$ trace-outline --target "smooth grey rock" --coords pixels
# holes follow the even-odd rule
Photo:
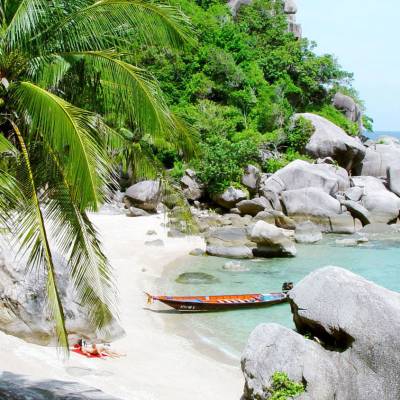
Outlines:
[[[341,213],[341,206],[338,200],[337,200],[322,190],[312,187],[303,189],[293,190],[286,191],[282,193],[282,201],[288,216],[306,216],[327,217],[339,214]]]
[[[184,176],[182,177],[180,182],[184,196],[189,200],[196,201],[200,199],[204,196],[204,187],[197,179],[195,171],[187,169]]]
[[[147,246],[163,247],[165,245],[163,241],[164,240],[158,239],[150,241],[145,241],[144,245],[145,244]]]
[[[196,256],[201,256],[205,255],[205,251],[203,249],[197,248],[192,250],[191,250],[189,254],[189,255]]]
[[[127,214],[125,214],[129,217],[138,217],[151,215],[148,212],[142,209],[135,207],[129,207],[129,210]]]
[[[360,234],[373,235],[393,235],[399,233],[400,229],[399,225],[388,225],[384,223],[372,223],[362,228],[359,232]]]
[[[255,216],[260,212],[266,210],[272,210],[272,208],[270,202],[264,197],[258,197],[260,198],[255,198],[251,200],[243,200],[237,204],[237,208],[238,208],[242,215],[248,215]]]
[[[387,177],[389,188],[390,191],[394,193],[398,196],[400,196],[400,163],[398,166],[394,166],[388,167],[387,172]]]
[[[242,184],[252,193],[253,193],[257,192],[260,176],[260,171],[257,167],[250,165],[248,165],[245,169],[244,174],[242,178]]]
[[[235,227],[225,227],[221,228],[216,228],[209,231],[206,236],[206,240],[207,244],[211,245],[226,246],[234,247],[235,246],[247,245],[249,241],[247,237],[247,233],[245,228]]]
[[[360,200],[363,194],[364,193],[363,188],[359,187],[355,186],[357,187],[352,187],[345,191],[345,198],[352,201],[357,202]]]
[[[351,179],[354,186],[357,186],[363,189],[363,194],[361,201],[362,206],[369,211],[370,215],[369,220],[376,223],[390,223],[398,219],[400,210],[400,198],[393,193],[388,191],[381,179],[369,176],[358,176]]]
[[[284,3],[284,13],[289,14],[296,14],[298,10],[297,7],[296,2],[293,0],[285,0]]]
[[[331,233],[340,234],[353,234],[359,231],[362,227],[362,222],[352,216],[350,212],[343,212],[340,214],[334,215],[330,217],[329,216],[330,230]]]
[[[306,221],[297,225],[295,231],[295,239],[297,243],[306,243],[310,244],[318,242],[323,238],[322,234],[319,228],[314,224],[310,221]]]
[[[154,230],[148,230],[146,233],[146,235],[152,236],[153,235],[157,235],[157,232]]]
[[[259,220],[266,222],[270,224],[275,224],[275,216],[272,212],[266,211],[261,211],[263,212],[259,212],[253,219],[254,222],[261,221]]]
[[[251,230],[250,237],[251,241],[257,244],[257,248],[253,250],[254,255],[264,257],[286,256],[291,257],[296,256],[297,252],[295,245],[283,234],[281,229],[277,228],[275,225],[269,224],[263,221],[258,221]]]
[[[177,283],[184,284],[213,284],[219,282],[219,279],[217,278],[213,275],[201,272],[187,272],[179,275],[175,280]]]
[[[223,246],[207,245],[206,252],[207,254],[212,256],[219,257],[238,259],[250,259],[254,257],[253,253],[251,248],[244,246],[229,247]]]
[[[348,247],[353,247],[358,245],[358,241],[356,239],[352,238],[347,238],[349,239],[337,239],[335,242],[336,244],[341,245]]]
[[[36,269],[30,272],[26,270],[27,260],[26,256],[16,255],[12,247],[4,239],[0,238],[0,330],[6,333],[40,345],[54,345],[56,341],[54,330],[54,322],[48,311],[48,304],[46,294],[47,277],[44,269]],[[96,332],[91,322],[88,309],[79,304],[77,294],[71,279],[70,267],[65,259],[53,251],[53,260],[55,265],[57,285],[64,309],[66,320],[66,328],[71,342],[78,337],[87,337],[93,340],[109,342],[119,338],[124,335],[124,331],[116,320],[112,320],[105,330]]]
[[[342,168],[328,164],[311,164],[302,160],[295,160],[283,168],[278,171],[266,180],[262,180],[260,186],[260,193],[268,198],[265,193],[267,191],[279,194],[284,191],[311,188],[317,188],[329,194],[334,194],[340,191],[345,191],[350,187],[350,183],[348,173]]]
[[[386,176],[388,167],[400,167],[400,146],[396,146],[385,144],[375,144],[375,145],[368,147],[366,151],[365,157],[359,162],[355,171],[357,175],[368,176],[381,177]]]
[[[358,138],[351,137],[342,129],[323,117],[310,113],[306,113],[302,114],[296,114],[308,120],[313,124],[315,131],[305,149],[310,156],[317,158],[331,157],[339,163],[339,165],[349,171],[363,159],[366,153],[366,149]]]
[[[147,211],[156,211],[157,206],[160,201],[161,193],[161,186],[159,181],[147,180],[136,183],[131,186],[126,190],[125,195],[134,207],[137,207]]]
[[[298,333],[274,324],[262,325],[252,332],[242,358],[242,369],[246,378],[244,400],[268,399],[267,391],[271,384],[271,377],[276,370],[286,372],[291,380],[306,383],[306,392],[298,398],[304,400],[347,400],[351,399],[374,400],[397,400],[400,396],[400,340],[398,334],[400,327],[400,295],[378,286],[346,270],[336,267],[325,267],[310,274],[295,286],[289,293],[292,311]],[[303,334],[316,338],[315,342],[305,338]]]
[[[369,211],[360,204],[354,201],[348,200],[346,200],[341,202],[348,210],[354,218],[356,218],[360,220],[363,225],[363,226],[367,225],[371,223],[370,218]]]
[[[361,123],[362,113],[361,109],[357,103],[351,97],[338,92],[334,95],[333,102],[334,107],[341,111],[343,111],[345,115],[350,121],[355,122]]]
[[[247,198],[247,194],[242,190],[231,187],[227,188],[222,194],[215,195],[214,194],[213,199],[217,204],[226,209],[231,209],[236,207],[237,203]]]
[[[3,400],[117,400],[119,399],[92,387],[79,383],[55,380],[40,380],[21,375],[14,374],[9,372],[2,372],[0,375],[0,398]]]
[[[271,213],[274,215],[275,219],[275,225],[280,228],[288,230],[293,230],[296,228],[296,224],[294,220],[287,216],[282,213],[284,212],[278,211],[272,211]],[[267,222],[269,221],[264,221]]]

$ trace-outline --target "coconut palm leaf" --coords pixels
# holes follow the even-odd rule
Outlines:
[[[29,259],[28,260],[29,266],[39,268],[44,265],[47,267],[47,290],[49,310],[55,322],[55,328],[58,342],[61,348],[68,349],[68,337],[65,325],[65,318],[60,296],[56,281],[56,275],[52,252],[43,214],[40,206],[41,200],[38,194],[34,178],[29,155],[23,136],[17,125],[11,121],[11,124],[17,138],[21,150],[21,154],[27,174],[29,184],[24,186],[25,198],[24,207],[19,210],[19,223],[14,225],[17,229],[13,232],[17,235],[23,249],[30,249]]]
[[[100,126],[98,116],[74,106],[57,96],[29,82],[21,82],[14,90],[14,98],[19,112],[28,120],[31,133],[40,134],[56,154],[60,155],[60,162],[63,167],[67,181],[74,190],[74,201],[80,204],[81,211],[89,208],[96,211],[98,206],[106,197],[106,184],[110,175],[109,159],[102,145],[102,138],[98,131]]]

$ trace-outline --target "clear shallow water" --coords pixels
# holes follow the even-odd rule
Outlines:
[[[344,247],[335,243],[339,236],[334,236],[326,239],[319,244],[298,246],[298,257],[289,259],[271,259],[240,261],[250,270],[246,272],[234,272],[223,270],[223,265],[230,260],[212,257],[197,257],[189,256],[179,260],[169,266],[166,272],[163,290],[169,294],[180,295],[260,293],[266,293],[280,290],[283,282],[290,281],[297,282],[315,269],[328,265],[340,266],[345,268],[391,290],[400,291],[400,242],[371,242],[359,247]],[[276,306],[251,310],[240,310],[221,313],[210,313],[188,314],[183,315],[178,319],[189,328],[191,332],[199,335],[208,342],[232,355],[237,357],[242,351],[250,333],[258,324],[266,322],[275,322],[291,328],[294,327],[291,316],[289,304],[284,304]],[[218,282],[210,284],[177,284],[175,280],[182,272],[203,272],[218,277]]]
[[[394,131],[379,131],[375,132],[365,132],[365,135],[371,139],[375,140],[382,136],[392,136],[400,139],[400,132]]]

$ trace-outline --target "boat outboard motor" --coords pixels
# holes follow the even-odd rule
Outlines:
[[[287,282],[283,283],[282,287],[282,291],[285,293],[286,293],[292,289],[293,289],[294,286],[292,282]]]

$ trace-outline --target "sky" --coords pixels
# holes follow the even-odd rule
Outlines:
[[[346,70],[354,73],[355,77],[354,85],[367,106],[367,114],[374,118],[374,131],[400,131],[400,0],[297,0],[298,9],[297,20],[302,24],[303,36],[318,42],[317,53],[332,53],[338,58],[339,62]]]

